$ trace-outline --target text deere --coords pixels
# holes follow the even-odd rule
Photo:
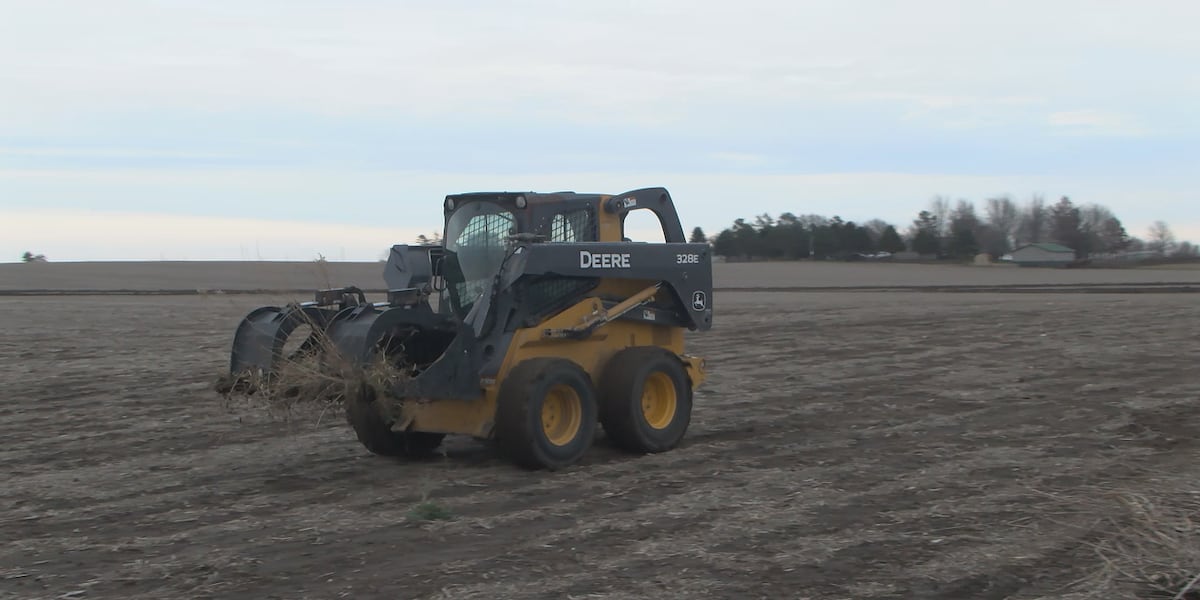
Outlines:
[[[586,251],[580,251],[580,268],[585,269],[630,268],[630,254],[626,253],[593,253]]]

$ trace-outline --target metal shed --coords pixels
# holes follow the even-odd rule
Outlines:
[[[1075,251],[1068,247],[1054,243],[1034,243],[1022,246],[1014,250],[1004,258],[1021,266],[1062,266],[1075,261]]]

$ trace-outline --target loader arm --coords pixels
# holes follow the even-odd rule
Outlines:
[[[554,329],[545,329],[543,335],[547,338],[584,339],[598,328],[629,313],[629,312],[650,302],[661,288],[661,283],[657,283],[610,307],[601,306],[591,314],[584,318],[580,324],[571,327]]]

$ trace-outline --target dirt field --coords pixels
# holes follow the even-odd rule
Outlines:
[[[209,386],[226,363],[230,337],[240,315],[269,299],[249,296],[0,298],[0,389],[0,467],[5,475],[0,491],[0,598],[931,598],[1092,598],[1089,586],[1071,583],[1102,566],[1092,547],[1110,533],[1101,519],[1121,507],[1095,488],[1148,489],[1172,478],[1193,486],[1197,480],[1200,382],[1196,377],[1198,302],[1195,294],[1009,294],[729,292],[718,294],[715,330],[691,336],[691,351],[708,357],[713,379],[698,395],[694,420],[683,447],[667,454],[633,458],[610,449],[601,438],[583,465],[556,473],[519,471],[471,439],[452,439],[443,458],[409,464],[369,455],[335,414],[318,424],[283,424],[224,408]],[[412,510],[425,499],[451,512],[453,520],[427,521]]]

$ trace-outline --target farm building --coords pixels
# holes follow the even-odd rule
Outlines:
[[[1003,258],[1007,260],[1022,266],[1062,266],[1075,261],[1075,250],[1062,245],[1053,243],[1033,243],[1019,247]]]

